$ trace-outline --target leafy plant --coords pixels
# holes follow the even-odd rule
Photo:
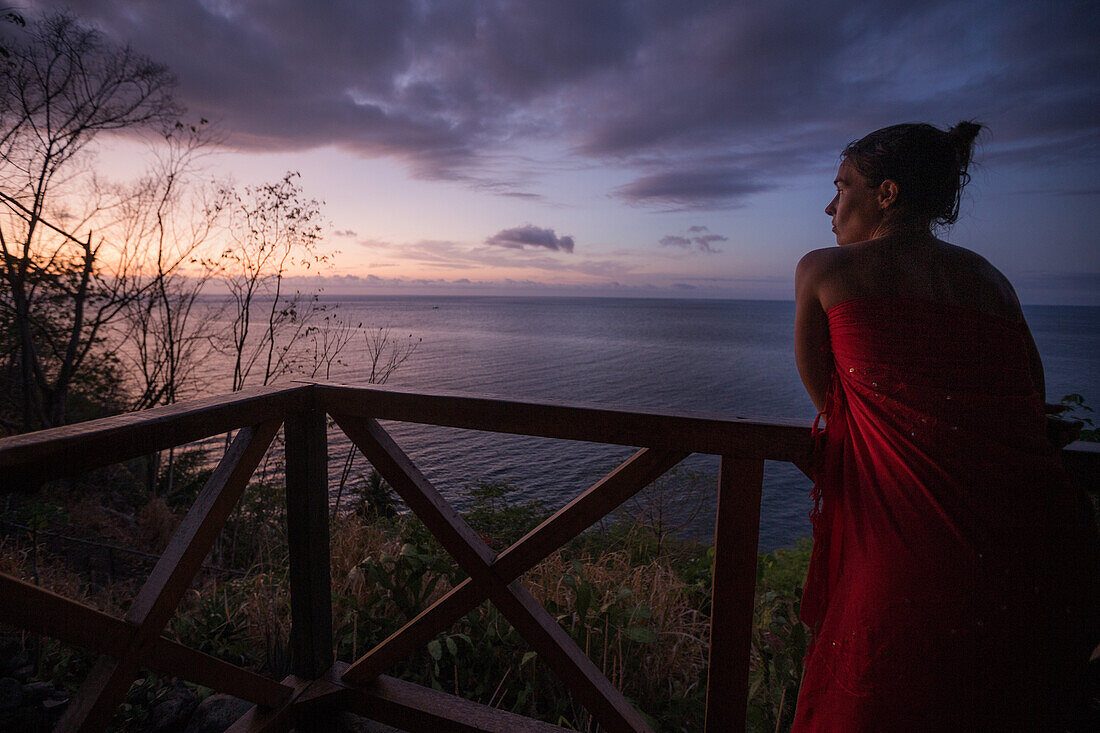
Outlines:
[[[1082,426],[1078,439],[1083,441],[1094,442],[1100,442],[1100,432],[1095,427],[1094,422],[1088,415],[1093,413],[1093,409],[1086,404],[1083,395],[1076,393],[1072,393],[1063,396],[1058,404],[1064,408],[1060,416],[1063,419],[1082,422]]]
[[[813,543],[805,538],[795,548],[781,549],[761,556],[758,561],[758,579],[753,621],[748,722],[750,729],[765,731],[788,730],[792,724],[809,636],[808,631],[799,619],[801,595]]]
[[[469,498],[469,506],[464,515],[466,520],[494,550],[500,551],[513,544],[551,514],[537,498],[518,503],[512,498],[519,488],[507,482],[484,481],[466,488],[466,493]]]

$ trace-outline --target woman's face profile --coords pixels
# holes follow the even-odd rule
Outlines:
[[[874,238],[879,226],[883,220],[884,214],[879,202],[877,189],[868,185],[867,179],[846,160],[840,164],[834,183],[836,187],[836,194],[824,211],[832,218],[832,230],[835,234],[838,245],[842,246]]]

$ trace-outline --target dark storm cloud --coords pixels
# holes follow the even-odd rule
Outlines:
[[[486,244],[511,248],[523,248],[528,246],[572,253],[575,245],[573,238],[569,236],[558,237],[553,229],[546,229],[530,225],[503,230],[486,239]]]
[[[770,185],[753,180],[754,175],[744,170],[719,169],[671,170],[640,178],[615,190],[615,195],[633,203],[654,204],[684,208],[699,208],[734,200],[747,195],[768,189]]]
[[[81,17],[170,66],[180,76],[180,96],[193,112],[219,122],[234,146],[277,151],[335,145],[356,154],[397,156],[421,177],[466,180],[478,186],[512,179],[517,170],[500,171],[493,154],[534,142],[553,144],[606,164],[637,171],[638,179],[615,192],[630,202],[687,208],[729,205],[805,171],[833,164],[842,145],[876,127],[909,119],[944,124],[972,117],[992,124],[985,151],[988,160],[1095,163],[1100,156],[1100,43],[1100,16],[1091,2],[1011,0],[880,1],[865,7],[851,2],[588,2],[317,2],[234,3],[227,0],[86,0],[69,3]]]

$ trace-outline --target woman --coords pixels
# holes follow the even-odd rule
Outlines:
[[[1073,682],[1098,639],[1095,609],[1097,551],[1090,519],[1064,479],[1055,448],[1046,439],[1042,364],[1008,279],[979,255],[936,238],[931,229],[955,222],[979,125],[963,121],[947,132],[920,123],[881,129],[846,147],[836,178],[836,195],[827,208],[839,246],[809,252],[796,271],[796,359],[804,385],[826,421],[815,487],[814,548],[801,614],[814,633],[798,703],[795,730],[862,731],[915,730],[1035,730],[1066,723],[1079,690]]]

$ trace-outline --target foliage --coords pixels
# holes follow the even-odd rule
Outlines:
[[[326,377],[357,330],[341,319],[313,293],[288,292],[284,280],[290,270],[325,265],[332,256],[319,247],[324,226],[319,203],[305,196],[295,172],[257,186],[201,184],[196,163],[216,137],[205,120],[186,125],[173,95],[175,79],[166,67],[113,42],[66,12],[53,12],[4,39],[5,72],[0,78],[0,430],[11,434],[121,411],[174,403],[197,385],[196,372],[215,344],[234,356],[233,389],[293,373]],[[96,145],[104,133],[120,133],[150,142],[146,171],[132,181],[121,183],[105,180],[94,165]],[[364,332],[381,380],[410,355],[417,342],[403,343],[382,330]],[[227,282],[236,305],[223,333],[217,309],[195,305],[214,277]],[[0,19],[22,25],[22,16],[8,12]]]
[[[705,699],[710,571],[709,547],[680,541],[667,543],[659,555],[650,532],[615,529],[586,535],[555,553],[525,575],[523,583],[603,671],[650,719],[656,731],[690,731],[700,729]],[[184,644],[279,679],[289,672],[289,620],[284,503],[279,486],[260,482],[248,487],[240,512],[225,529],[238,534],[236,553],[224,553],[222,562],[248,570],[244,576],[206,575],[187,597],[165,633]],[[386,518],[375,513],[351,512],[333,518],[332,557],[334,628],[337,657],[350,661],[380,642],[466,577],[420,523],[405,514]],[[484,603],[388,673],[487,704],[582,730],[594,730],[593,721],[493,605]],[[797,606],[810,546],[806,544],[760,557],[753,637],[750,720],[755,730],[788,726],[796,695],[805,635],[797,620]],[[536,502],[514,502],[515,486],[486,481],[469,488],[466,520],[498,549],[517,540],[549,513]],[[137,585],[95,591],[69,574],[58,584],[58,572],[43,561],[42,585],[119,614]],[[88,670],[89,655],[46,641],[38,672],[74,687]],[[141,730],[152,704],[170,682],[148,674],[132,691],[114,724],[121,729]],[[197,490],[204,465],[184,451],[176,462],[175,503]],[[0,553],[4,569],[19,574],[30,558],[8,551]],[[52,515],[80,522],[79,509],[53,504]],[[166,486],[163,471],[157,486]]]
[[[361,486],[359,494],[360,499],[356,506],[356,512],[365,518],[377,518],[392,519],[396,517],[397,513],[396,503],[393,496],[392,489],[376,470],[371,469],[366,477],[362,477]]]
[[[406,339],[398,338],[389,327],[378,327],[363,330],[364,341],[370,367],[366,382],[370,384],[385,384],[393,373],[412,356],[423,339],[415,338],[411,333]]]
[[[8,23],[22,27],[26,27],[26,22],[22,15],[16,12],[10,7],[0,8],[0,22]],[[6,62],[10,64],[11,52],[0,42],[0,55]]]
[[[1063,410],[1060,416],[1064,419],[1081,423],[1080,435],[1076,439],[1089,442],[1100,442],[1100,430],[1096,429],[1094,422],[1089,416],[1094,410],[1085,403],[1085,399],[1081,394],[1073,393],[1063,396],[1059,403]]]
[[[469,504],[464,516],[466,520],[488,545],[498,552],[513,544],[534,527],[549,516],[549,512],[537,498],[518,503],[512,497],[519,490],[511,483],[495,481],[484,481],[465,488]]]
[[[213,468],[209,465],[206,453],[201,450],[194,449],[183,451],[175,455],[174,460],[166,463],[160,469],[154,494],[164,497],[169,507],[178,511],[185,511],[190,507],[213,472]]]
[[[765,731],[788,730],[792,724],[802,675],[802,664],[807,648],[809,632],[799,619],[800,601],[812,547],[810,539],[804,539],[797,546],[762,555],[758,562],[757,592],[753,619],[748,721],[750,729]]]

